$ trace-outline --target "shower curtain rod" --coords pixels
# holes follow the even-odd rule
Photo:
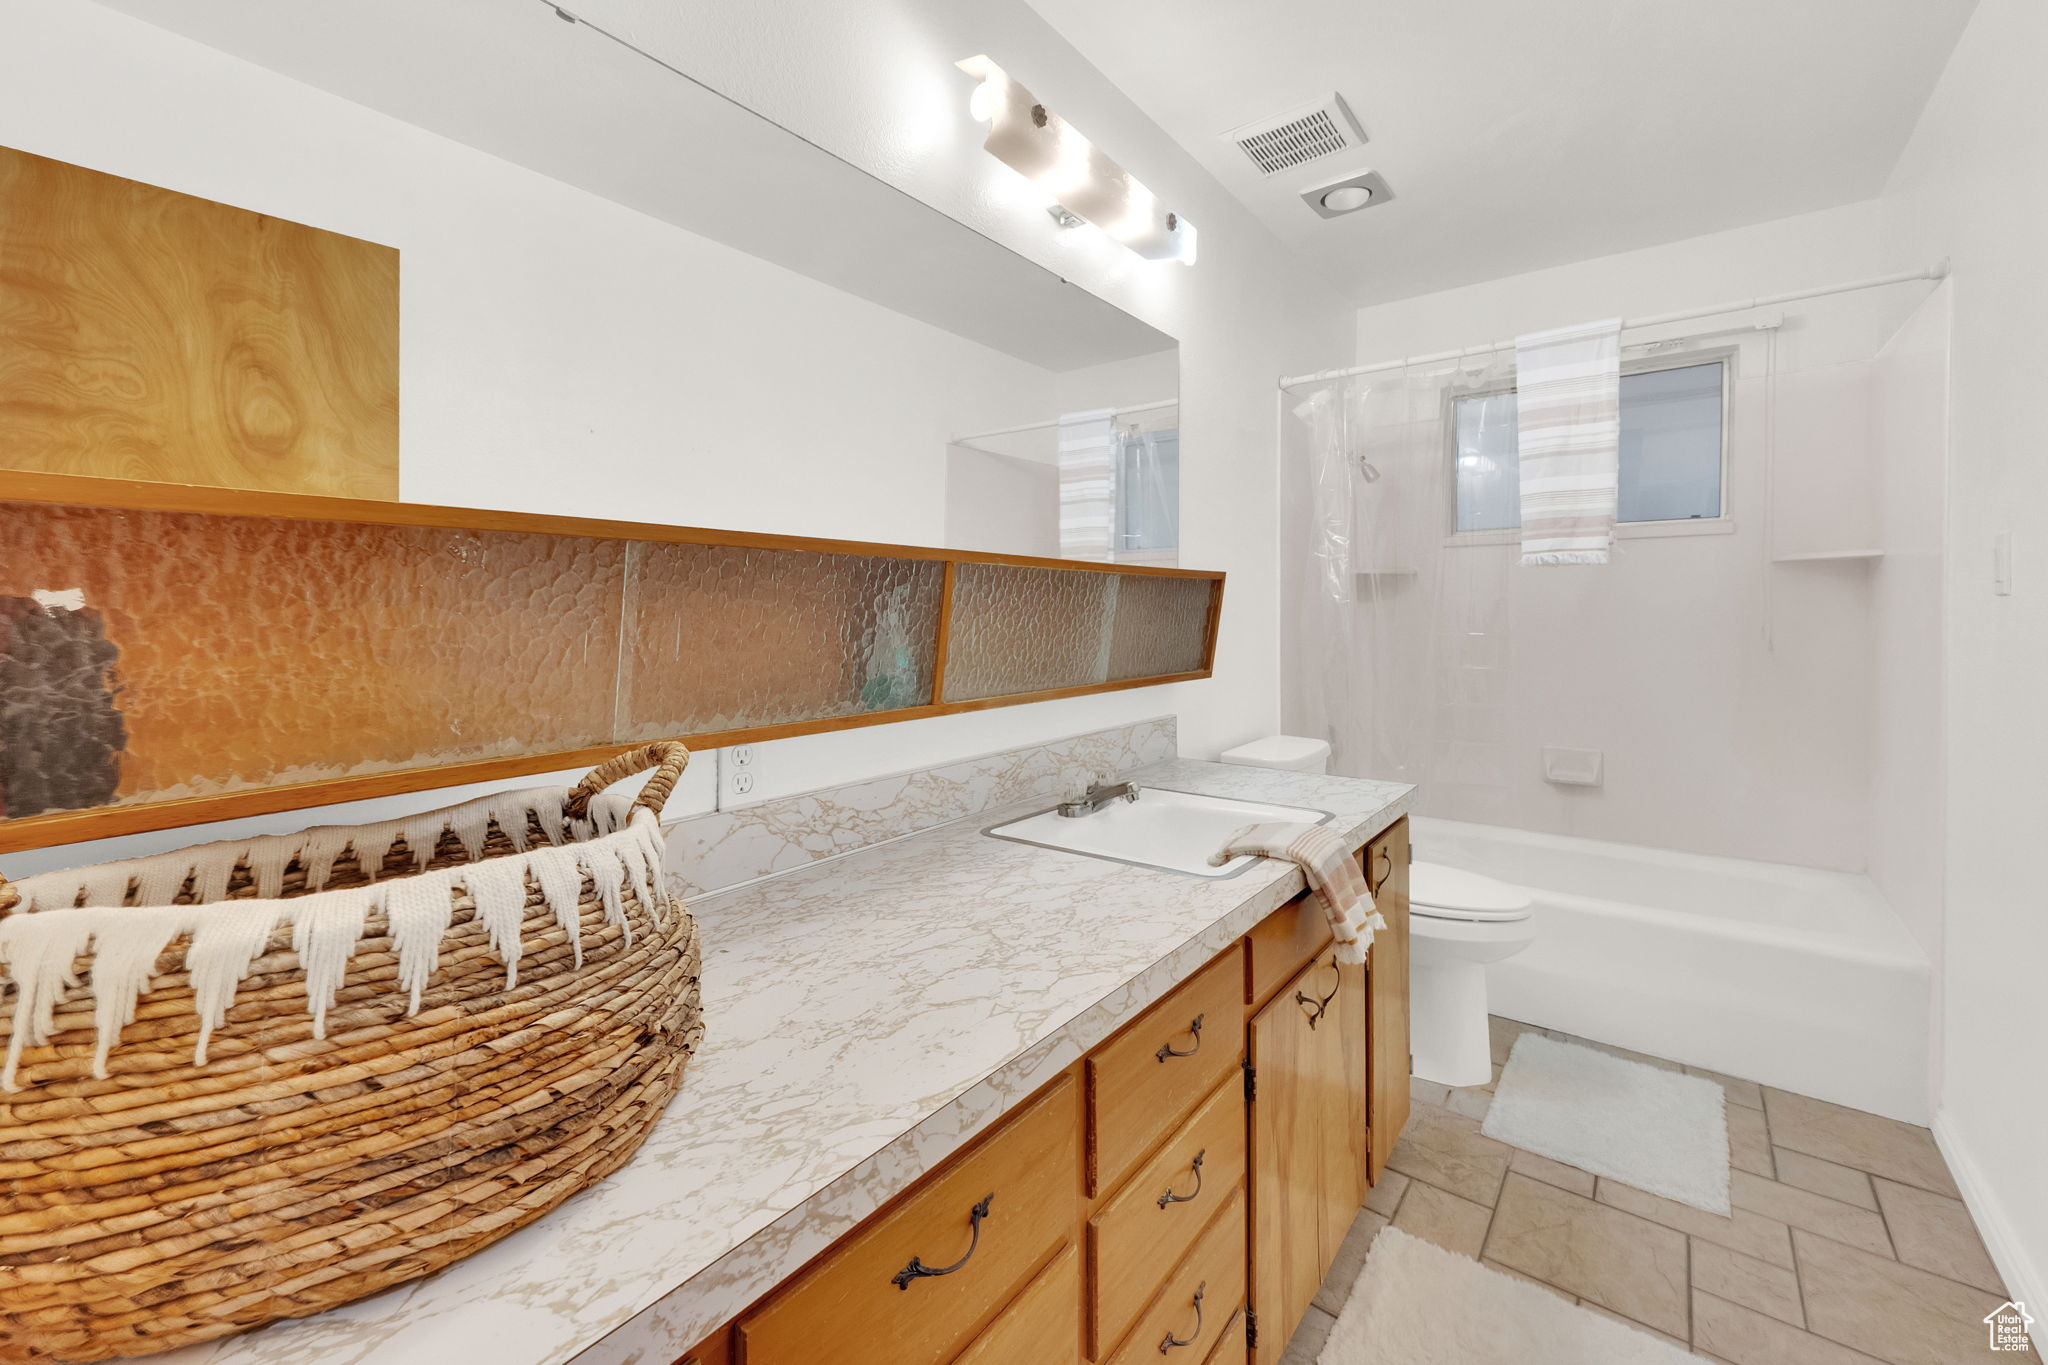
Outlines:
[[[1623,320],[1623,330],[1671,324],[1719,315],[1775,306],[1836,294],[1922,280],[1940,280],[1946,277],[1950,267],[1945,259],[1931,267],[1816,288],[1788,292],[1700,308]],[[1277,384],[1281,390],[1422,364],[1435,364],[1514,348],[1515,342],[1510,339],[1465,348],[1281,378]]]
[[[956,435],[949,438],[948,444],[964,444],[975,441],[1053,428],[1059,426],[1062,419],[1055,419],[965,435]],[[1154,411],[1177,406],[1177,397],[1140,404],[1121,406],[1113,410],[1116,417]]]

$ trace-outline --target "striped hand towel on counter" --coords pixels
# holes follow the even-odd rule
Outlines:
[[[1617,508],[1618,478],[1620,318],[1519,336],[1516,344],[1517,396],[1522,564],[1608,563]]]
[[[1221,866],[1234,857],[1249,855],[1294,861],[1302,870],[1308,887],[1321,904],[1336,940],[1335,956],[1339,962],[1364,963],[1374,930],[1388,927],[1375,906],[1360,865],[1342,839],[1326,826],[1276,822],[1247,825],[1233,833],[1209,860],[1211,866]]]

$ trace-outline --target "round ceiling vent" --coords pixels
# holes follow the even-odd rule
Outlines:
[[[1323,182],[1301,192],[1301,199],[1322,218],[1334,218],[1380,204],[1393,197],[1384,179],[1378,172],[1366,170],[1334,180]]]

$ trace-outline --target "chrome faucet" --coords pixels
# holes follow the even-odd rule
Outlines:
[[[1141,790],[1137,784],[1127,781],[1106,786],[1099,780],[1090,784],[1083,796],[1059,803],[1056,809],[1059,816],[1073,818],[1094,813],[1113,801],[1137,802]]]

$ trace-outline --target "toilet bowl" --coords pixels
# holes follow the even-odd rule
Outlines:
[[[1535,936],[1531,897],[1519,888],[1460,869],[1417,860],[1410,865],[1411,1041],[1413,1075],[1452,1087],[1486,1085],[1492,1080],[1485,967],[1525,949]]]
[[[1492,1077],[1485,964],[1511,957],[1534,940],[1531,897],[1516,887],[1461,869],[1417,860],[1410,865],[1410,989],[1412,1073],[1425,1079],[1456,1087],[1486,1085]],[[1332,748],[1326,741],[1276,734],[1222,753],[1223,762],[1310,773],[1326,773]]]

